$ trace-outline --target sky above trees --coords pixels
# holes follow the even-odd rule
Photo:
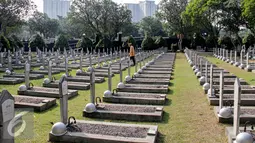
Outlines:
[[[34,2],[37,6],[38,11],[43,12],[43,0],[33,0],[31,1],[35,1]],[[140,1],[138,0],[113,0],[114,2],[119,3],[135,3]],[[158,4],[160,0],[155,0],[156,4]]]

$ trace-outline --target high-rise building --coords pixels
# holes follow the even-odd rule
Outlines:
[[[156,6],[155,1],[151,0],[146,0],[142,1],[139,1],[139,3],[127,3],[123,4],[132,12],[132,22],[138,22],[143,18],[149,16],[154,16],[154,13],[155,15],[157,8],[157,4]]]
[[[71,1],[69,0],[44,0],[43,12],[45,13],[51,18],[57,19],[58,17],[59,16],[66,17],[68,12],[69,12],[70,7],[71,3]]]

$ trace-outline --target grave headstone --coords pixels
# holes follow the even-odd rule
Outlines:
[[[122,69],[121,71],[122,67],[122,63],[120,61],[119,65],[120,73],[120,82],[124,81],[122,79],[123,76],[122,75]]]
[[[235,64],[237,61],[237,51],[235,49]]]
[[[59,94],[60,106],[61,118],[61,122],[64,122],[62,123],[67,124],[68,118],[68,84],[66,80],[66,77],[64,76],[63,75],[59,81]]]
[[[27,89],[31,88],[29,87],[30,79],[29,81],[30,73],[30,64],[27,62],[25,65],[25,85]]]
[[[111,73],[112,75],[111,69],[112,71],[111,66],[111,64],[109,64],[108,67],[108,90],[111,91],[112,89],[112,78]]]
[[[223,105],[223,98],[224,84],[224,78],[223,71],[220,71],[220,89],[219,102],[219,108],[222,109]]]
[[[240,111],[241,95],[241,89],[240,82],[238,78],[236,78],[234,86],[234,113],[233,122],[233,126],[234,132],[233,130],[234,136],[237,136],[239,133],[240,116]]]
[[[205,71],[205,83],[208,83],[208,62],[206,60],[205,66],[206,70]]]
[[[14,98],[7,90],[3,90],[1,93],[0,100],[0,143],[14,143],[14,136],[12,135],[14,131],[14,129],[13,125],[11,121],[14,117],[15,114],[14,109]]]
[[[82,67],[83,55],[83,50],[82,48],[80,55],[80,69],[82,72]]]
[[[3,66],[4,63],[3,58],[4,56],[2,51],[0,54],[0,61]]]
[[[66,76],[69,76],[68,69],[68,63],[69,61],[67,56],[65,59],[65,72]]]
[[[51,82],[52,80],[52,62],[53,61],[49,60],[48,67],[48,77]]]
[[[213,66],[211,63],[210,72],[210,84],[209,95],[212,96],[214,95],[213,90],[214,90],[213,87]]]
[[[93,103],[94,105],[95,101],[95,75],[94,70],[93,68],[90,72],[90,99],[91,103]]]
[[[12,56],[10,54],[8,57],[8,68],[11,72],[12,70]]]

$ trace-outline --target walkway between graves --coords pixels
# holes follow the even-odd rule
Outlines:
[[[207,59],[213,64],[226,70],[240,78],[242,78],[248,83],[252,85],[255,85],[255,73],[249,72],[246,71],[241,69],[238,67],[236,67],[230,64],[216,58],[211,55],[207,54],[199,54],[202,55]]]
[[[214,142],[222,143],[227,141],[227,138],[225,136],[224,129],[225,129],[223,125],[218,124],[212,109],[208,104],[206,97],[205,97],[202,89],[197,81],[197,79],[185,58],[184,54],[176,54],[175,68],[173,80],[171,80],[172,86],[169,88],[172,90],[172,94],[169,94],[167,98],[171,101],[171,106],[165,106],[164,109],[165,112],[169,113],[168,117],[164,116],[164,122],[159,124],[159,131],[161,134],[160,142],[164,140],[165,143],[195,142],[198,143],[216,143]]]

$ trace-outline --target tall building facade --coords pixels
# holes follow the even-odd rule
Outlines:
[[[157,4],[156,6],[155,1],[151,0],[146,0],[142,1],[139,1],[139,3],[127,3],[123,4],[132,12],[132,22],[138,22],[145,17],[150,16],[154,16],[154,13],[155,15],[157,8]]]
[[[58,19],[58,16],[66,17],[71,5],[71,1],[69,0],[44,0],[43,8],[43,12],[47,14],[50,18]]]

